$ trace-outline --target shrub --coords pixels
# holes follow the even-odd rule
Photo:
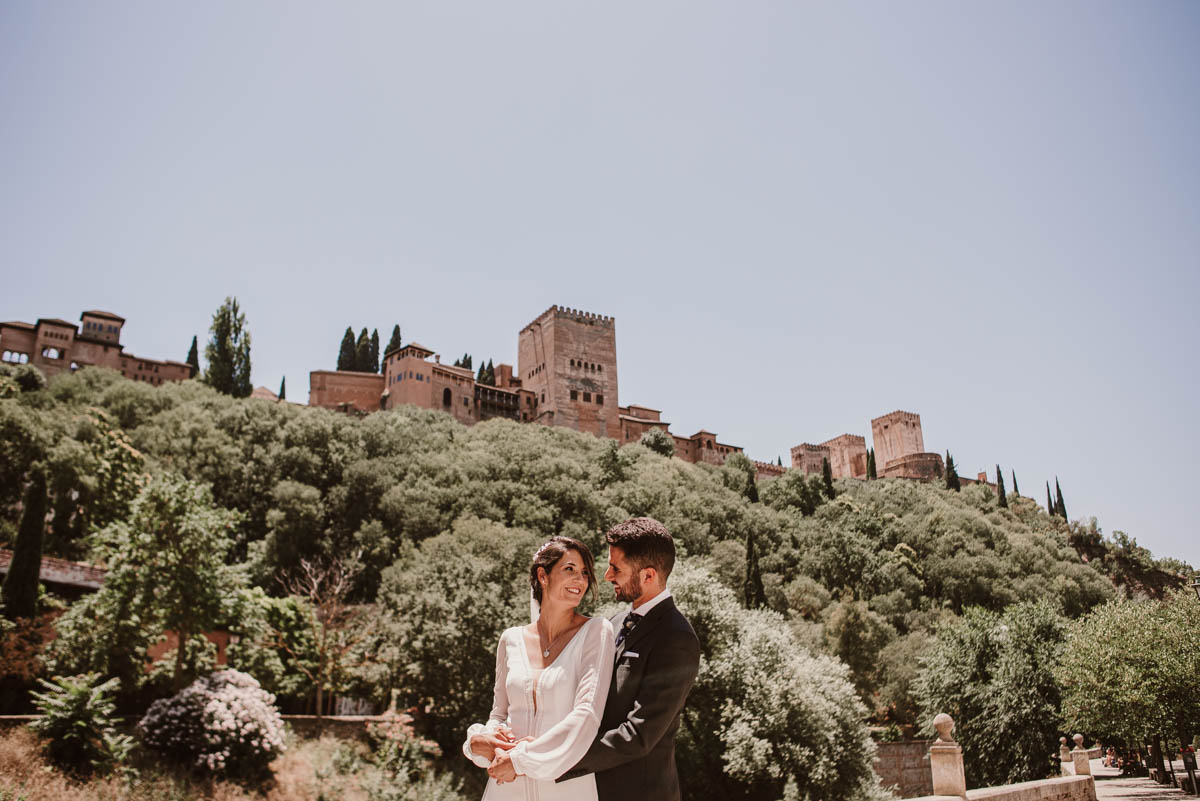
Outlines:
[[[111,695],[119,683],[116,678],[97,684],[98,674],[91,673],[68,677],[55,677],[54,681],[38,680],[46,692],[32,693],[37,707],[43,717],[31,723],[31,728],[46,739],[44,748],[47,756],[64,769],[81,774],[106,773],[125,759],[133,745],[133,738],[117,731],[114,700]]]
[[[274,704],[274,696],[264,691],[255,679],[236,670],[226,669],[197,680],[171,698],[155,701],[138,725],[146,745],[202,772],[237,778],[254,778],[266,772],[272,759],[284,750],[284,724]]]

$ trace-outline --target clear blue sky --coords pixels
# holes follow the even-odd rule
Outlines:
[[[1045,481],[1060,477],[1070,514],[1126,531],[1157,553],[1200,563],[1197,386],[1200,237],[1200,5],[1194,2],[799,3],[705,2],[154,3],[5,2],[0,10],[0,319],[68,318],[95,307],[127,316],[124,343],[135,354],[181,360],[226,294],[242,301],[253,337],[254,383],[275,389],[286,374],[290,400],[305,400],[309,370],[332,368],[344,327],[377,327],[385,342],[392,326],[445,355],[515,362],[518,329],[555,302],[617,317],[620,400],[661,408],[678,434],[706,428],[764,461],[847,431],[869,435],[869,419],[898,408],[921,413],[928,450],[953,452],[962,472],[1015,468],[1021,491],[1042,501]]]

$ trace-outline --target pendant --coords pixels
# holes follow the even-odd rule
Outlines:
[[[550,653],[549,649],[545,649],[547,650],[543,650],[542,654],[544,658],[548,658]]]

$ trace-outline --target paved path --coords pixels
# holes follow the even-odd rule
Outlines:
[[[1096,789],[1098,801],[1182,801],[1195,796],[1187,796],[1181,789],[1168,785],[1161,785],[1148,778],[1120,778],[1118,769],[1103,767],[1101,759],[1091,760],[1092,773],[1096,780]]]

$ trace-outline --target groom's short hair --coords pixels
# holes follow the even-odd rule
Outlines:
[[[636,517],[624,521],[610,528],[606,533],[605,538],[608,545],[620,548],[626,559],[638,570],[648,567],[655,569],[665,582],[673,568],[675,557],[675,547],[671,535],[662,523],[650,517]]]

